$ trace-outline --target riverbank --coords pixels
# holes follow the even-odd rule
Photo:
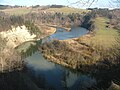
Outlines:
[[[49,27],[53,29],[55,29],[55,28],[62,28],[62,29],[65,29],[66,31],[70,31],[71,30],[71,28],[68,28],[63,26],[60,26],[60,25],[50,25],[50,24],[45,24],[44,26],[43,24],[40,24],[40,26],[49,28]],[[50,30],[50,29],[47,29]],[[44,28],[45,29],[45,28]],[[52,32],[52,31],[51,31]],[[52,34],[53,34],[53,33]]]
[[[78,65],[82,63],[83,64],[89,63],[90,65],[93,55],[94,57],[93,51],[94,53],[94,49],[87,45],[81,43],[77,41],[77,37],[76,39],[60,40],[54,40],[53,42],[47,43],[42,44],[40,48],[40,51],[42,51],[44,57],[51,61],[61,65],[75,69],[79,68]],[[87,38],[88,36],[88,38],[91,36],[87,35],[83,37]],[[87,60],[87,61],[84,59],[85,57]]]
[[[41,37],[39,38],[44,38],[53,34],[56,32],[56,27],[45,25],[39,25],[39,26],[41,33]]]
[[[56,28],[61,28],[67,30],[65,31],[70,31],[71,30],[70,26],[69,28],[67,27],[55,25],[48,25],[48,26]]]
[[[106,69],[110,68],[111,65],[116,63],[117,61],[114,59],[116,58],[115,54],[117,51],[116,47],[112,47],[116,45],[117,45],[116,39],[118,36],[118,32],[112,28],[106,28],[106,23],[108,20],[108,19],[101,17],[99,17],[95,19],[95,23],[98,29],[93,32],[96,34],[91,33],[83,36],[77,39],[72,39],[66,40],[60,41],[62,40],[56,40],[52,42],[48,43],[46,43],[40,46],[40,50],[41,50],[44,56],[45,57],[49,60],[56,63],[69,67],[74,68],[72,69],[84,70],[88,71],[90,68],[90,67],[94,69],[95,67],[100,68],[106,68]],[[110,62],[106,64],[104,63],[107,62],[105,61]]]

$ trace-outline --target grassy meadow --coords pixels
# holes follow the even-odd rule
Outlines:
[[[89,44],[93,44],[95,46],[101,46],[107,49],[108,48],[110,48],[117,43],[118,33],[118,31],[111,27],[113,26],[110,25],[106,23],[109,22],[109,19],[102,17],[97,17],[95,20],[95,25],[96,29],[95,32],[95,36],[94,36],[89,39],[83,39],[82,42]]]
[[[21,8],[16,8],[8,9],[0,10],[8,14],[13,15],[23,15],[28,13],[31,12],[32,9],[31,8],[23,7]]]
[[[83,14],[89,12],[89,10],[81,9],[68,7],[64,7],[60,8],[50,8],[46,10],[49,11],[60,12],[68,14],[71,13],[78,13]]]
[[[38,11],[35,11],[39,8],[36,8],[36,10],[29,7],[20,7],[18,8],[13,8],[1,10],[0,11],[2,11],[8,14],[13,15],[23,15],[33,11],[36,12]],[[90,11],[88,10],[82,9],[67,7],[64,7],[60,8],[51,8],[44,10],[47,11],[59,12],[67,14],[73,13],[77,13],[84,14]]]

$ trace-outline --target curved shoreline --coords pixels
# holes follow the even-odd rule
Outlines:
[[[110,54],[105,52],[111,52],[108,50],[114,50],[114,48],[112,49],[113,48],[107,49],[107,50],[99,46],[99,47],[92,45],[96,43],[92,43],[92,44],[88,41],[91,40],[92,40],[96,33],[94,32],[90,32],[86,34],[81,37],[68,39],[66,40],[55,40],[52,42],[46,43],[40,46],[39,50],[42,51],[43,56],[48,59],[48,60],[61,65],[72,68],[73,69],[77,69],[82,71],[82,70],[86,72],[96,71],[100,69],[105,70],[103,69],[108,69],[110,68],[112,64],[116,63],[117,62],[113,62],[110,60],[108,61],[110,64],[111,65],[107,64],[104,64],[104,62],[107,62],[103,60],[105,59],[103,58],[108,58],[107,54],[112,55],[112,53]],[[103,54],[102,56],[100,55]],[[86,42],[87,40],[87,44]],[[72,57],[72,61],[71,59]]]
[[[44,51],[45,50],[40,49],[42,48],[42,45],[39,49],[42,53],[45,58],[50,61],[64,66],[69,67],[73,69],[76,69],[77,68],[77,64],[72,65],[68,64],[65,62],[51,55],[46,54]],[[72,45],[70,44],[75,44],[77,42],[75,40],[79,39],[77,38],[71,38],[73,39],[62,40],[58,40],[58,42],[62,43],[66,43]],[[86,47],[88,46],[81,45],[79,46],[84,47],[88,48]],[[83,36],[86,37],[86,35]],[[49,44],[48,42],[47,46],[48,44]],[[52,44],[51,42],[50,44]],[[54,41],[53,40],[53,42],[54,42]],[[45,45],[45,47],[46,47],[46,46]],[[48,47],[49,47],[50,46],[48,46]],[[53,48],[54,48],[54,47],[53,46]]]
[[[62,65],[66,67],[73,68],[71,69],[76,69],[77,68],[77,64],[71,65],[57,58],[52,55],[49,54],[49,55],[44,52],[44,50],[42,50],[42,46],[46,45],[45,44],[49,45],[47,44],[52,44],[54,41],[50,42],[47,43],[46,41],[46,43],[41,45],[39,49],[42,53],[43,57],[47,59],[49,61],[53,62],[57,64]],[[71,45],[77,42],[76,41],[76,40],[82,37],[87,37],[91,37],[91,33],[86,33],[86,34],[81,36],[81,37],[73,38],[62,40],[56,40],[61,43],[63,42],[67,43]],[[84,46],[82,47],[88,47],[86,46],[82,45]],[[52,48],[54,48],[53,46]],[[49,46],[48,45],[48,47],[49,47]],[[46,46],[46,48],[47,48],[47,47]],[[46,51],[46,50],[45,49],[45,51]]]

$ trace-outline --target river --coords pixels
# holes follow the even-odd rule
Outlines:
[[[27,54],[27,58],[26,56],[25,60],[28,70],[29,75],[31,75],[36,79],[34,80],[39,80],[39,78],[44,78],[45,82],[44,83],[44,87],[48,89],[63,90],[63,89],[76,90],[81,88],[80,85],[81,84],[83,89],[83,87],[87,88],[85,87],[91,87],[91,86],[96,84],[96,80],[88,75],[83,75],[79,72],[75,71],[73,71],[60,65],[56,64],[52,62],[50,62],[44,58],[40,52],[37,51],[35,52],[29,56]],[[65,40],[67,39],[79,37],[89,32],[85,29],[80,27],[75,27],[73,28],[69,32],[61,28],[57,28],[56,32],[52,35],[48,37],[44,38],[42,42],[47,42],[51,41],[55,39],[61,40]],[[31,48],[30,51],[33,51]],[[41,85],[40,85],[38,86],[43,86]],[[30,41],[29,43],[31,43]],[[29,50],[28,51],[29,53]]]
[[[6,86],[8,83],[9,88],[11,88],[7,90],[42,90],[39,88],[43,88],[43,90],[101,90],[102,88],[108,88],[110,84],[112,78],[110,77],[108,73],[101,73],[96,75],[84,73],[68,68],[62,66],[49,61],[44,58],[41,53],[38,49],[37,46],[42,42],[41,41],[33,42],[27,42],[21,45],[16,49],[19,51],[25,52],[23,53],[23,57],[25,60],[26,67],[24,71],[15,73],[9,73],[9,75],[4,75],[4,79],[2,78],[3,80],[7,78],[10,77],[8,81],[7,79]],[[80,27],[75,27],[77,28],[72,28],[71,31],[68,32],[63,29],[59,28],[57,28],[57,32],[52,35],[43,39],[42,43],[46,42],[47,41],[51,41],[54,39],[64,40],[66,39],[79,37],[89,32],[85,29]],[[16,88],[14,86],[18,87],[17,89],[13,89]],[[12,80],[13,82],[14,84],[11,83]],[[3,89],[1,90],[5,90],[7,89]],[[17,83],[18,81],[19,83],[19,84]],[[13,86],[14,88],[12,88]],[[103,89],[105,90],[107,89]],[[12,79],[11,78],[12,76]],[[9,82],[10,81],[10,84]],[[93,89],[90,89],[91,88]],[[101,89],[98,89],[99,88]]]
[[[56,39],[60,40],[64,40],[72,38],[76,38],[86,34],[87,32],[88,34],[88,30],[84,29],[86,28],[78,27],[72,27],[70,31],[66,31],[65,29],[61,28],[57,28],[56,32],[53,34],[45,38],[44,38],[42,42],[45,43],[43,42],[48,42],[53,40]]]

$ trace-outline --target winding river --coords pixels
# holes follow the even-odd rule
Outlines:
[[[45,82],[44,83],[44,87],[50,89],[61,90],[66,89],[73,90],[77,90],[78,88],[82,90],[83,87],[91,87],[91,86],[96,84],[96,80],[88,75],[83,75],[79,72],[75,71],[73,71],[60,65],[56,64],[52,62],[50,62],[44,58],[40,52],[36,51],[32,54],[31,53],[29,57],[28,54],[25,59],[29,75],[33,75],[31,76],[35,78],[35,80],[38,80],[42,78]],[[89,31],[84,28],[78,27],[73,27],[75,28],[71,28],[71,31],[67,31],[61,28],[57,28],[56,32],[52,35],[43,39],[42,43],[52,41],[54,39],[63,40],[73,38],[79,37],[87,33]],[[30,51],[28,50],[29,53],[33,51],[33,47],[29,49],[31,50]],[[27,43],[25,44],[31,44],[31,42]],[[82,88],[80,87],[81,85],[82,87]],[[41,86],[43,85],[38,85]],[[40,81],[41,84],[41,80]]]
[[[65,29],[61,28],[57,28],[56,32],[50,36],[47,37],[43,39],[43,43],[46,42],[52,41],[52,40],[56,39],[60,40],[64,40],[72,38],[76,38],[86,34],[87,32],[88,34],[88,30],[84,29],[86,28],[78,27],[72,27],[70,31],[66,31]]]
[[[25,60],[26,65],[25,74],[24,78],[26,77],[28,78],[29,76],[29,79],[23,79],[28,83],[31,83],[32,81],[31,87],[36,86],[40,88],[44,88],[44,90],[88,90],[92,87],[95,88],[95,86],[101,87],[101,85],[104,81],[104,85],[107,84],[107,86],[110,79],[106,79],[106,75],[104,75],[104,77],[99,76],[99,74],[96,78],[94,75],[81,73],[81,72],[67,68],[49,61],[44,58],[40,52],[37,47],[41,42],[37,41],[39,42],[27,42],[22,45],[21,44],[18,48],[18,50],[26,52],[23,55],[23,56]],[[52,35],[48,37],[44,38],[42,42],[50,41],[54,39],[64,40],[67,39],[79,37],[89,32],[85,29],[80,27],[75,27],[70,30],[72,31],[67,32],[66,30],[59,28],[57,28],[57,32]],[[30,89],[33,90],[41,90],[39,89]],[[105,77],[106,80],[102,81]],[[34,83],[35,85],[32,84]],[[96,90],[98,89],[93,89]]]

